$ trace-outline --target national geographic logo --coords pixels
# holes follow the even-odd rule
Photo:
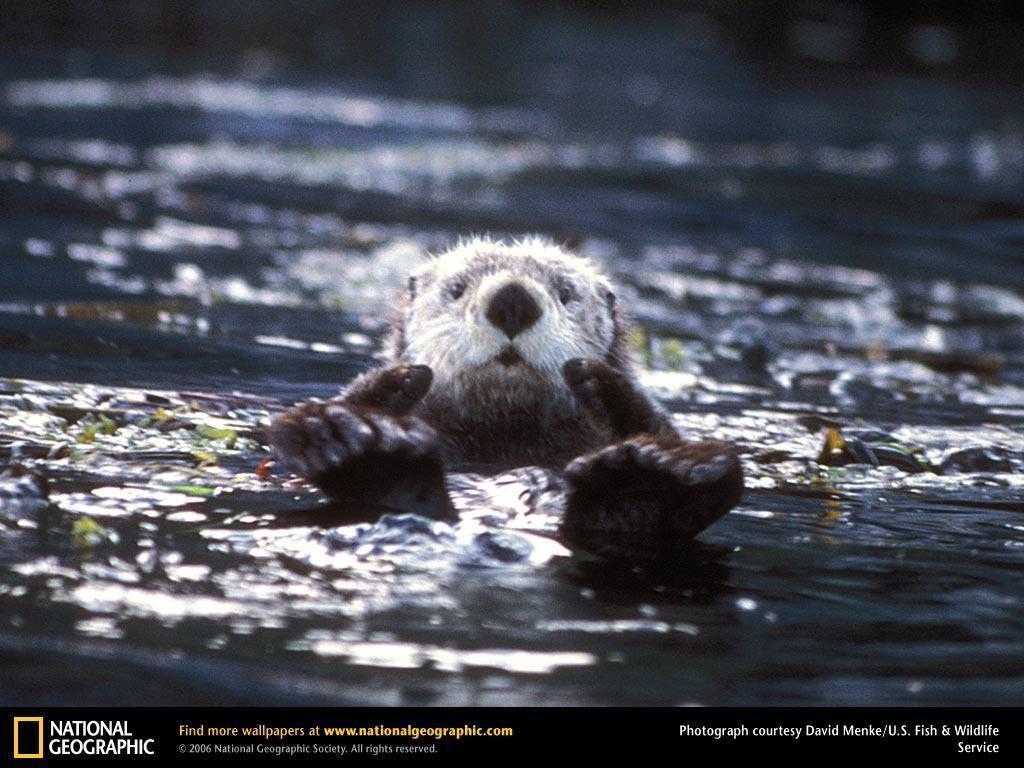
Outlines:
[[[156,756],[155,740],[151,738],[136,738],[125,720],[60,720],[52,719],[45,723],[43,716],[13,717],[13,758],[18,759],[40,759],[44,757],[75,756]]]
[[[44,720],[43,717],[13,717],[13,758],[18,759],[39,759],[43,757],[44,727]]]

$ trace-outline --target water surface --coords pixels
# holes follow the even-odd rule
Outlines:
[[[237,66],[176,68],[54,53],[5,60],[0,95],[0,455],[48,476],[51,503],[0,506],[0,699],[27,703],[692,704],[1020,704],[1024,652],[1024,295],[1024,109],[1014,86],[862,73],[847,82],[812,67],[774,78],[722,45],[634,46],[660,31],[641,22],[593,31],[571,16],[527,35],[534,57],[506,59],[512,73],[491,94],[474,82],[419,89],[408,78]],[[733,441],[742,453],[750,490],[742,505],[666,561],[608,565],[568,551],[553,538],[558,520],[531,475],[454,479],[462,521],[457,527],[398,514],[356,526],[307,520],[318,494],[277,475],[263,476],[260,428],[281,408],[307,396],[329,396],[373,360],[407,269],[466,233],[541,233],[569,243],[609,269],[640,328],[634,341],[649,384],[668,404],[685,434]],[[830,457],[821,455],[830,433],[853,446]]]

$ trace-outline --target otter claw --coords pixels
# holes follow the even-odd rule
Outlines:
[[[433,381],[433,373],[430,367],[425,365],[403,363],[392,367],[371,372],[356,380],[344,395],[346,405],[371,407],[396,415],[408,413],[427,393]]]
[[[641,434],[675,434],[665,416],[649,400],[628,375],[605,362],[595,359],[573,358],[563,364],[563,378],[582,409],[598,421],[608,424],[616,435],[623,437]]]
[[[435,432],[420,419],[410,416],[394,416],[379,410],[335,401],[330,403],[311,402],[294,408],[276,419],[269,429],[270,443],[285,466],[311,481],[332,498],[362,507],[397,509],[438,518],[449,518],[453,513],[445,486],[440,445]]]
[[[561,528],[567,537],[583,545],[602,547],[627,545],[630,539],[665,542],[692,537],[723,515],[739,501],[743,488],[740,464],[734,453],[723,444],[712,442],[683,442],[679,438],[639,436],[576,459],[565,468],[569,489],[568,508]]]

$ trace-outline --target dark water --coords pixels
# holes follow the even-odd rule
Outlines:
[[[0,52],[0,453],[49,477],[51,505],[0,502],[0,700],[23,703],[734,704],[1020,704],[1024,673],[1024,94],[1015,84],[755,64],[717,37],[619,17],[598,23],[566,13],[529,18],[504,53],[452,62],[419,82],[406,66],[302,70],[258,52],[210,65],[48,49]],[[259,429],[283,404],[330,393],[371,363],[395,293],[410,265],[467,232],[554,235],[606,265],[642,330],[635,340],[650,385],[667,401],[687,434],[733,440],[743,453],[750,491],[740,507],[667,562],[611,565],[572,555],[551,538],[556,517],[527,513],[529,477],[456,478],[459,526],[398,515],[360,526],[311,525],[302,512],[318,505],[315,492],[259,475]],[[830,426],[849,444],[819,464]]]

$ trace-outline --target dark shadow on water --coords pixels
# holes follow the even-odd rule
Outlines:
[[[635,604],[639,601],[663,601],[677,602],[680,597],[699,604],[709,603],[729,591],[727,584],[731,571],[728,560],[732,550],[726,547],[691,540],[657,547],[636,545],[631,549],[620,549],[617,553],[600,558],[584,555],[574,558],[566,570],[566,577],[576,585],[593,590],[599,599],[612,603]]]
[[[429,515],[418,510],[415,505],[401,504],[377,504],[361,501],[329,500],[321,504],[295,509],[282,510],[278,515],[273,526],[276,529],[288,528],[317,527],[328,529],[365,523],[375,523],[385,516],[412,514],[425,518],[434,519]]]

